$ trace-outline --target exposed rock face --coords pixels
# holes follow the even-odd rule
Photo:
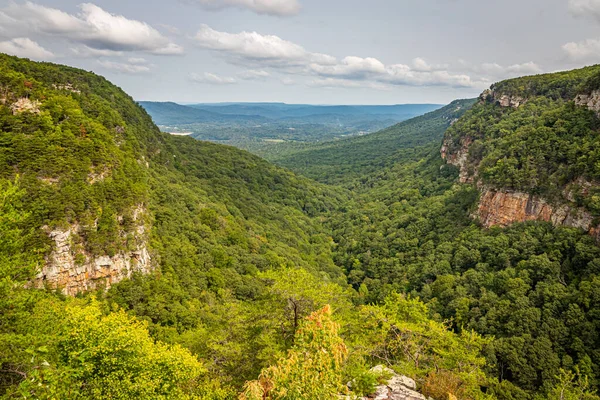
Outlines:
[[[45,265],[32,283],[36,287],[43,287],[47,285],[53,288],[59,289],[66,295],[73,295],[103,286],[107,288],[125,278],[130,277],[134,271],[146,273],[151,270],[151,258],[148,251],[145,238],[145,227],[142,221],[142,215],[145,211],[141,206],[134,210],[133,219],[138,222],[135,229],[137,244],[133,251],[119,253],[111,257],[107,256],[100,256],[94,257],[84,251],[78,251],[74,243],[80,230],[80,226],[76,224],[65,230],[54,230],[48,233],[54,241],[55,247],[51,254],[47,257]]]
[[[597,228],[592,225],[594,217],[584,209],[567,205],[553,206],[541,198],[523,192],[499,191],[485,188],[482,193],[476,214],[485,227],[498,226],[508,226],[514,223],[533,220],[550,222],[556,226],[568,226],[582,229],[593,233]]]
[[[359,398],[359,400],[428,400],[425,396],[417,392],[416,391],[416,384],[414,380],[405,376],[398,375],[392,370],[380,365],[371,369],[371,372],[379,374],[386,373],[392,376],[385,384],[377,386],[375,393],[366,397]]]
[[[532,220],[550,221],[552,216],[552,208],[542,199],[535,198],[528,194],[519,192],[515,192],[484,190],[481,196],[477,212],[479,218],[483,225],[487,227],[494,226],[508,226],[516,222],[522,222]]]
[[[575,97],[575,104],[580,106],[584,106],[593,111],[600,117],[600,90],[595,90],[590,94],[581,94]]]
[[[28,98],[23,97],[14,102],[10,107],[14,115],[25,112],[29,112],[38,114],[40,113],[39,106],[42,104],[38,101],[33,99],[33,101]]]
[[[460,148],[455,152],[449,152],[449,150],[452,146],[452,139],[448,138],[444,140],[441,150],[441,156],[448,163],[456,166],[460,168],[459,181],[462,183],[469,183],[473,182],[474,176],[468,174],[467,163],[469,148],[472,142],[472,138],[468,137],[465,137],[460,139]]]
[[[80,90],[76,88],[70,83],[65,83],[67,84],[54,84],[51,86],[55,89],[59,90],[63,90],[78,94],[82,93],[81,92]]]
[[[521,105],[525,103],[527,99],[523,97],[514,95],[510,95],[498,93],[491,89],[487,89],[479,96],[479,100],[483,103],[488,102],[496,102],[502,107],[508,107],[517,108]]]
[[[524,104],[526,100],[523,98],[519,96],[515,96],[501,95],[497,100],[501,107],[510,107],[517,108],[522,104]]]

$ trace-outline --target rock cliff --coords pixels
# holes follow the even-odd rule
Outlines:
[[[459,174],[459,181],[462,183],[472,183],[474,178],[474,174],[470,173],[467,166],[467,161],[469,149],[472,142],[472,137],[465,137],[460,139],[457,145],[455,146],[452,138],[445,139],[441,148],[441,156],[447,163],[458,167],[460,171]],[[453,147],[459,148],[457,150],[451,151]]]
[[[81,226],[75,223],[65,230],[56,229],[48,232],[49,237],[54,241],[53,250],[46,258],[45,264],[33,282],[33,286],[40,288],[47,287],[60,290],[63,294],[71,296],[87,291],[102,287],[108,289],[111,285],[131,276],[134,271],[145,273],[149,272],[151,268],[151,259],[146,242],[146,228],[143,221],[143,216],[147,211],[141,206],[133,210],[133,218],[135,225],[133,232],[128,232],[134,236],[134,245],[132,250],[120,252],[112,256],[95,256],[84,250],[75,243],[80,240]]]
[[[588,94],[580,94],[576,96],[575,100],[575,104],[580,106],[584,106],[593,111],[600,116],[600,90],[595,90]]]
[[[486,188],[482,192],[476,213],[476,215],[485,227],[498,226],[507,226],[513,223],[533,220],[550,222],[556,226],[568,226],[582,229],[597,237],[600,226],[593,225],[594,217],[585,209],[567,204],[563,204],[558,206],[550,204],[542,198],[521,192],[502,190],[497,190]]]
[[[600,187],[600,182],[590,182],[581,176],[564,186],[562,193],[551,200],[522,191],[490,185],[479,176],[481,155],[469,154],[474,147],[473,143],[487,140],[480,127],[474,130],[472,125],[445,135],[440,152],[442,157],[446,162],[459,168],[459,183],[475,183],[481,194],[474,216],[478,218],[485,227],[498,226],[508,226],[514,223],[536,220],[550,222],[556,226],[565,226],[583,229],[599,239],[600,226],[590,211],[581,206],[581,200],[590,197],[590,189]],[[523,96],[498,93],[493,87],[480,94],[478,107],[494,106],[504,108],[508,107],[517,108],[527,102],[527,98]],[[569,100],[579,106],[586,107],[600,116],[600,90],[594,90],[587,94],[580,94]],[[500,121],[506,115],[510,115],[510,111],[505,110],[498,113]]]
[[[498,92],[492,88],[484,91],[479,97],[479,102],[484,102],[495,103],[502,107],[508,107],[517,108],[528,100],[524,97],[515,95],[510,95]]]

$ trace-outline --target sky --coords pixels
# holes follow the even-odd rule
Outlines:
[[[181,102],[276,102],[322,104],[366,104],[447,103],[457,98],[474,97],[493,83],[507,78],[576,68],[600,62],[600,0],[200,0],[99,0],[87,3],[68,0],[0,1],[0,52],[78,67],[102,75],[125,90],[137,100]]]

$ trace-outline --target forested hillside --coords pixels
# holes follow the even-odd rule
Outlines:
[[[352,179],[387,168],[405,157],[411,157],[416,148],[434,143],[442,138],[445,130],[454,122],[473,104],[473,100],[458,100],[440,109],[395,125],[373,134],[311,146],[306,146],[297,151],[292,151],[279,157],[275,156],[269,158],[275,163],[291,169],[301,174],[326,183],[338,183]]]
[[[455,136],[481,108],[502,107],[461,99],[440,110],[371,135],[328,143],[281,159],[281,163],[322,182],[315,182],[234,148],[161,133],[143,109],[118,88],[96,75],[71,68],[0,55],[0,395],[5,398],[226,399],[312,399],[365,398],[390,379],[402,379],[404,393],[418,399],[598,399],[600,341],[600,248],[593,237],[581,229],[536,221],[486,229],[473,216],[481,196],[478,186],[460,182],[461,168],[444,161],[439,153],[444,133]],[[577,126],[586,132],[598,132],[597,115],[565,97],[561,106],[582,117]],[[597,71],[572,72],[576,85],[594,85]],[[538,94],[541,109],[561,86],[560,79],[551,92]],[[542,111],[531,116],[533,124],[549,120]],[[382,364],[407,377],[391,377]],[[557,136],[572,135],[573,129],[555,130]],[[527,77],[518,86],[529,87]]]
[[[150,275],[136,276],[137,264],[131,261],[132,280],[113,288],[104,299],[106,307],[115,302],[150,323],[153,334],[166,339],[193,328],[201,329],[204,320],[223,328],[226,335],[235,331],[231,315],[220,307],[235,307],[236,302],[261,297],[268,286],[258,272],[274,269],[301,267],[324,282],[343,278],[331,257],[331,240],[314,215],[339,206],[344,194],[295,176],[256,157],[236,149],[160,133],[145,112],[124,93],[99,76],[66,67],[32,62],[1,56],[1,86],[5,96],[1,110],[2,142],[1,153],[3,205],[2,230],[3,328],[2,345],[3,363],[11,372],[2,379],[4,387],[44,361],[36,359],[30,366],[30,351],[60,344],[42,336],[35,326],[27,326],[28,321],[41,322],[36,302],[32,303],[30,290],[17,289],[41,272],[45,279],[61,264],[51,265],[57,249],[48,232],[68,231],[68,257],[74,258],[76,267],[94,271],[101,260],[115,264],[126,257],[135,241],[142,241],[151,254]],[[57,285],[59,294],[65,281],[46,281],[48,292],[35,292],[40,302],[54,302],[62,298],[50,294]],[[243,368],[258,368],[264,360],[235,366],[237,381],[252,378]],[[123,277],[109,274],[97,279],[96,287],[115,283]],[[142,209],[145,231],[139,232],[132,215],[135,209]],[[60,317],[48,327],[48,334],[59,334]],[[15,104],[32,104],[32,109],[16,109]],[[59,373],[69,365],[52,363]],[[67,284],[79,277],[67,272]],[[240,325],[239,329],[251,334],[253,328]],[[60,300],[55,313],[63,313]],[[51,358],[59,355],[48,349]],[[248,353],[236,357],[252,357]]]

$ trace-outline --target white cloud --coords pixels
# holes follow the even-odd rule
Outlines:
[[[127,59],[127,61],[128,63],[138,65],[143,64],[147,64],[148,62],[146,59],[137,57],[131,57]]]
[[[300,5],[297,0],[186,0],[186,2],[196,4],[206,9],[213,10],[217,10],[234,7],[232,8],[246,9],[254,12],[260,14],[279,16],[289,16],[298,14],[300,10]]]
[[[577,61],[588,61],[593,60],[597,61],[600,60],[600,39],[588,39],[579,43],[571,42],[566,44],[562,46],[563,51],[564,51],[570,60]]]
[[[543,73],[543,69],[537,64],[531,61],[529,62],[504,66],[497,63],[484,63],[473,66],[462,60],[458,61],[462,67],[468,71],[474,72],[482,76],[482,80],[486,81],[489,80],[496,80],[505,79],[527,75],[531,75]]]
[[[596,61],[600,60],[600,39],[588,39],[578,42],[569,42],[562,46],[563,51],[571,61]],[[578,17],[582,17],[595,19],[598,22],[600,22],[600,0],[569,0],[569,10],[572,15]]]
[[[423,59],[419,57],[413,60],[413,69],[417,71],[424,72],[428,72],[432,70],[433,68]]]
[[[463,87],[476,87],[478,83],[473,81],[470,76],[462,74],[454,74],[444,70],[436,71],[421,71],[413,69],[410,66],[402,64],[396,64],[388,67],[386,75],[381,78],[381,81],[395,85],[422,86],[440,86]]]
[[[203,24],[194,38],[197,44],[201,47],[226,53],[230,55],[256,61],[261,61],[267,64],[288,64],[303,65],[310,62],[323,63],[331,63],[335,62],[335,58],[322,54],[308,52],[301,46],[289,41],[284,40],[277,36],[273,35],[262,35],[256,32],[248,32],[244,31],[237,34],[217,31]]]
[[[516,64],[507,67],[507,72],[513,74],[526,75],[535,74],[539,74],[543,72],[542,68],[534,62],[526,62],[528,63]]]
[[[486,74],[497,77],[504,77],[515,76],[528,75],[539,74],[543,72],[541,67],[532,61],[526,63],[509,65],[508,67],[504,67],[498,64],[494,63],[485,63],[481,64],[481,71]]]
[[[98,64],[107,69],[122,73],[132,74],[145,73],[150,71],[150,66],[146,65],[142,65],[133,63],[127,63],[99,60]]]
[[[9,23],[12,31],[38,34],[62,38],[84,45],[88,48],[96,50],[121,51],[140,51],[155,54],[167,55],[180,54],[184,51],[180,46],[172,42],[158,31],[146,23],[110,13],[91,3],[84,3],[79,6],[81,11],[76,15],[72,15],[60,10],[29,2],[22,4],[13,3],[1,10],[1,21]]]
[[[386,68],[384,64],[377,59],[368,57],[369,58],[364,58],[353,56],[348,56],[341,60],[341,62],[331,65],[321,65],[314,63],[310,65],[310,69],[319,75],[329,77],[342,77],[348,79],[365,79],[376,75],[385,74],[386,72]]]
[[[379,90],[390,90],[390,86],[382,84],[377,82],[353,80],[333,78],[318,78],[308,82],[307,85],[311,87],[338,88],[367,88]]]
[[[239,65],[249,65],[259,68],[271,68],[283,73],[317,77],[310,85],[315,86],[375,87],[380,88],[387,85],[444,85],[456,87],[471,87],[477,85],[469,76],[461,74],[453,74],[445,70],[446,66],[432,66],[420,58],[413,60],[413,67],[404,64],[386,65],[376,58],[370,57],[347,56],[340,60],[330,55],[312,52],[297,44],[273,35],[264,35],[254,32],[229,33],[217,31],[203,24],[195,36],[196,43],[201,47],[222,53],[230,62]],[[352,83],[362,81],[367,83]]]
[[[0,42],[0,52],[20,57],[29,58],[37,60],[45,60],[53,58],[54,54],[44,48],[36,42],[31,40],[28,38],[16,38],[14,39]]]
[[[207,84],[218,85],[225,85],[238,83],[236,79],[231,77],[224,77],[211,73],[204,72],[202,75],[194,73],[190,74],[190,79],[195,82]]]
[[[88,58],[91,57],[119,57],[124,55],[124,51],[117,51],[105,49],[95,49],[84,45],[73,47],[70,48],[71,53],[76,57]]]
[[[271,74],[266,71],[262,70],[249,70],[238,73],[238,75],[241,79],[248,80],[263,80],[266,78],[270,76],[270,75]]]
[[[583,17],[594,18],[600,22],[600,0],[569,0],[569,10],[571,14],[577,17]]]

